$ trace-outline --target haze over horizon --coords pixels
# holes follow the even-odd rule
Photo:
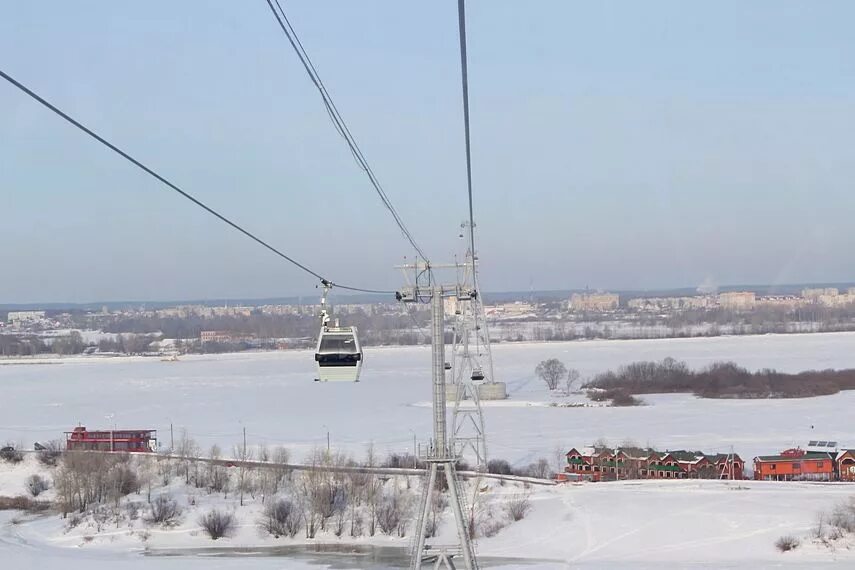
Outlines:
[[[849,187],[855,173],[855,68],[851,27],[855,6],[846,2],[724,2],[694,7],[675,1],[588,4],[545,0],[520,11],[518,3],[475,0],[467,3],[474,194],[484,291],[580,289],[670,289],[704,284],[846,282],[855,277],[855,227],[849,219],[855,198]],[[391,266],[413,255],[328,119],[316,92],[262,0],[240,5],[221,1],[173,3],[158,0],[133,9],[113,2],[9,4],[0,18],[2,69],[226,215],[334,281],[362,287],[398,289],[402,278]],[[312,279],[174,194],[2,82],[0,86],[0,168],[3,203],[0,231],[0,304],[135,299],[269,298],[316,294]],[[397,210],[429,256],[440,263],[461,250],[457,226],[467,215],[456,3],[409,4],[378,0],[367,3],[288,2],[285,8],[322,78]]]

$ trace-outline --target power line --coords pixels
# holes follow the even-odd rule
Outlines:
[[[470,138],[469,102],[468,85],[468,73],[466,39],[465,8],[465,0],[458,0],[458,13],[460,46],[464,120],[465,134],[465,145],[469,215],[470,248],[473,261],[473,285],[475,281],[474,263],[475,264],[474,223],[471,161]]]
[[[327,112],[336,129],[345,140],[358,165],[366,174],[382,202],[393,217],[401,232],[422,259],[429,261],[411,234],[391,202],[364,156],[321,79],[318,73],[278,0],[266,0],[266,1],[278,23],[301,62],[308,75],[320,94]]]
[[[387,294],[391,294],[395,291],[367,289],[349,286],[335,283],[284,253],[205,204],[129,154],[85,126],[0,69],[0,76],[39,103],[69,123],[88,135],[159,181],[185,198],[288,262],[323,282],[331,284],[336,287],[357,292]]]

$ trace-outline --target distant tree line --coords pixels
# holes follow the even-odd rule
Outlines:
[[[111,352],[127,354],[140,354],[151,351],[152,343],[159,339],[156,335],[119,334],[113,339],[102,339],[97,343],[85,341],[79,331],[71,331],[68,335],[46,339],[33,335],[26,334],[18,335],[0,335],[0,356],[32,356],[42,354],[71,355],[81,354],[91,349],[97,349],[101,352]]]
[[[687,364],[669,357],[659,362],[637,362],[623,366],[614,371],[600,373],[584,386],[592,396],[616,390],[631,394],[676,393],[692,393],[703,398],[795,398],[834,394],[842,390],[855,390],[855,369],[835,370],[814,370],[791,374],[768,369],[752,372],[732,362],[718,362],[698,371],[692,371]]]

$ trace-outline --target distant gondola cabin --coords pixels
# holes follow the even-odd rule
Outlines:
[[[65,432],[66,438],[66,450],[71,451],[111,451],[129,453],[146,453],[155,452],[157,448],[156,430],[130,430],[124,429],[89,431],[84,427],[79,426],[70,432]]]

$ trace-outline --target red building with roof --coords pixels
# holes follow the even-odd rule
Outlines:
[[[637,479],[744,479],[744,462],[737,454],[707,454],[682,450],[678,451],[662,452],[651,449],[629,449],[585,448],[581,450],[574,448],[566,453],[567,465],[564,470],[568,479],[598,481]]]
[[[848,450],[842,450],[838,452],[835,459],[837,468],[838,478],[840,481],[855,482],[855,450],[850,449]]]
[[[156,452],[157,446],[156,430],[128,430],[124,429],[91,431],[82,426],[77,426],[70,432],[65,432],[66,438],[66,450],[71,451],[106,451],[144,453]]]

